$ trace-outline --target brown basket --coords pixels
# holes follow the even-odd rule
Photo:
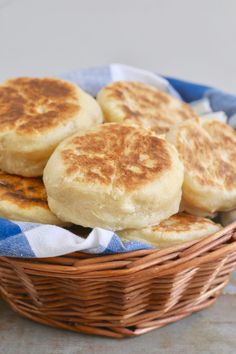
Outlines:
[[[19,259],[0,257],[0,292],[2,296],[14,311],[32,320],[48,325],[80,332],[118,338],[139,335],[178,320],[210,305],[215,301],[228,281],[230,275],[236,264],[236,222],[217,233],[199,241],[195,241],[163,250],[142,250],[114,255],[96,256],[78,252],[62,257],[38,259]]]

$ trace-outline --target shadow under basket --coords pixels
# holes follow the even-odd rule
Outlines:
[[[229,279],[230,275],[236,264],[236,222],[214,234],[198,241],[194,241],[162,250],[142,250],[113,255],[93,255],[79,252],[59,257],[39,259],[21,259],[0,257],[0,292],[3,298],[15,312],[34,321],[55,327],[91,334],[117,338],[133,336],[137,336],[183,318],[214,303]]]

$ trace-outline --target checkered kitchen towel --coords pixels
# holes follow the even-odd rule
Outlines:
[[[123,243],[117,235],[110,231],[98,228],[95,228],[86,239],[80,237],[65,229],[56,226],[22,222],[11,221],[6,219],[0,218],[0,256],[31,257],[52,257],[82,250],[91,253],[116,253],[147,248],[151,247],[139,242],[131,242]],[[165,78],[153,73],[148,72],[131,67],[117,64],[113,64],[108,66],[85,69],[60,75],[60,77],[74,82],[91,94],[95,96],[100,88],[112,81],[119,80],[129,80],[140,81],[155,86],[164,91],[187,102],[191,102],[196,112],[204,117],[214,117],[227,122],[236,128],[236,97],[208,87],[194,84],[170,78]]]

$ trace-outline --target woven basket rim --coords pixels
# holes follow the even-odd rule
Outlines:
[[[166,275],[170,272],[168,268],[177,267],[175,271],[193,267],[220,257],[227,253],[236,252],[236,237],[234,234],[236,231],[236,220],[235,222],[208,236],[163,249],[140,250],[108,255],[100,254],[96,255],[83,252],[77,252],[57,257],[37,258],[26,258],[0,257],[9,263],[13,264],[18,267],[26,269],[33,272],[42,272],[50,276],[55,276],[60,273],[60,275],[65,274],[83,278],[83,274],[92,278],[109,276],[113,281],[115,277],[129,277],[138,272],[142,272],[142,275],[146,275],[150,272],[156,275]],[[230,243],[221,245],[226,239],[231,239]],[[232,231],[233,236],[227,236]],[[216,247],[213,251],[206,253],[209,250],[211,250]],[[130,262],[130,259],[134,259],[139,258]],[[178,257],[179,253],[182,256]]]

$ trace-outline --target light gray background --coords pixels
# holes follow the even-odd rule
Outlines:
[[[119,62],[157,71],[161,73],[209,84],[236,93],[236,0],[99,0],[0,0],[0,80],[19,75],[51,75],[87,66]]]
[[[10,77],[24,75],[52,75],[93,65],[100,65],[116,62],[128,64],[170,75],[208,84],[236,93],[236,0],[38,0],[0,0],[0,81]],[[236,298],[224,295],[214,307],[172,325],[138,338],[122,341],[117,341],[70,333],[48,328],[20,318],[0,302],[0,352],[6,354],[48,353],[52,354],[103,353],[164,353],[168,354],[188,352],[190,354],[200,353],[235,354],[236,340],[235,336],[236,324],[235,316]]]

